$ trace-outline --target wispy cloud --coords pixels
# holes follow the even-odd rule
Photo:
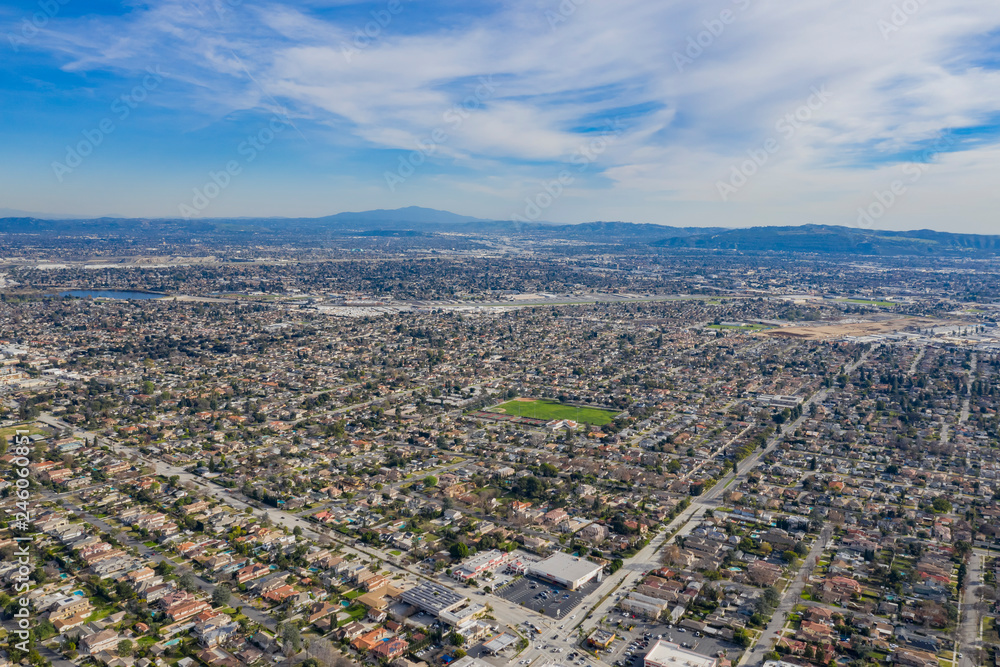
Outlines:
[[[342,48],[389,6],[382,2],[283,3],[169,0],[135,7],[119,15],[56,15],[29,45],[60,59],[63,71],[93,80],[103,76],[127,78],[160,61],[174,91],[155,102],[192,131],[235,123],[246,114],[282,112],[301,125],[312,151],[347,150],[378,172],[395,168],[397,151],[410,151],[442,124],[443,114],[475,93],[480,77],[491,76],[502,85],[456,126],[422,175],[457,200],[481,202],[475,213],[500,217],[535,192],[556,166],[570,162],[582,139],[611,117],[621,119],[621,133],[547,213],[570,220],[593,208],[593,192],[601,192],[609,207],[632,197],[625,211],[644,212],[647,221],[684,223],[664,214],[665,206],[701,224],[726,224],[725,215],[744,223],[836,221],[875,188],[879,172],[905,162],[942,132],[974,132],[948,151],[986,155],[995,149],[1000,103],[1000,5],[992,0],[927,0],[901,18],[889,0],[849,0],[833,5],[825,0],[713,0],[708,3],[574,0],[572,12],[558,12],[570,0],[516,0],[500,3],[400,2],[363,51],[345,59]],[[775,134],[775,119],[802,104],[803,95],[821,83],[837,93],[773,155],[767,169],[721,207],[715,185],[746,153]],[[700,44],[696,59],[680,68],[676,63],[691,43]],[[978,159],[951,157],[953,168],[980,164]],[[980,208],[996,203],[983,193]],[[423,187],[416,177],[407,187]]]

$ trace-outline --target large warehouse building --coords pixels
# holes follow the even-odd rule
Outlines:
[[[652,647],[644,660],[644,667],[677,667],[681,666],[692,667],[717,667],[718,663],[717,659],[699,654],[681,647],[676,644],[659,639]]]
[[[560,552],[558,552],[541,561],[531,564],[528,568],[527,573],[543,580],[551,582],[573,591],[591,580],[603,581],[603,567],[590,561]]]

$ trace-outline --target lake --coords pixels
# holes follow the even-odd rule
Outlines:
[[[166,295],[155,293],[151,293],[128,291],[104,290],[71,290],[58,293],[60,297],[95,298],[141,300],[149,300],[162,298]]]

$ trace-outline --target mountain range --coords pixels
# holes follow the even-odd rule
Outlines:
[[[380,236],[406,238],[461,234],[473,237],[524,237],[542,241],[570,241],[648,249],[733,251],[750,254],[763,252],[825,254],[896,255],[971,254],[1000,255],[1000,235],[961,234],[928,230],[898,231],[821,225],[739,228],[678,227],[626,222],[592,222],[576,224],[560,224],[540,221],[528,223],[482,219],[434,209],[413,206],[399,209],[340,213],[318,218],[267,218],[139,219],[109,217],[85,219],[26,216],[0,217],[0,234],[70,238],[86,236],[176,240],[196,235],[212,240],[238,241],[242,238],[263,242],[279,239],[304,241],[356,236]]]

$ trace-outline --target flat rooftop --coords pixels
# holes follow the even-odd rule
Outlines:
[[[529,566],[529,572],[554,579],[573,582],[585,578],[602,569],[603,566],[584,559],[572,556],[562,552],[557,552],[547,558]]]
[[[645,657],[646,664],[653,663],[670,667],[717,667],[717,659],[699,654],[683,648],[676,644],[659,639],[652,647]]]
[[[430,582],[423,582],[417,586],[400,594],[400,600],[428,612],[438,615],[464,602],[466,598],[440,585]]]
[[[482,645],[489,652],[496,654],[515,644],[518,640],[517,636],[505,632],[486,643]]]

